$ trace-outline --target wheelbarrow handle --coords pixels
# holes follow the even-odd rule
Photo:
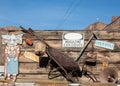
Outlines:
[[[85,50],[93,38],[94,36],[97,40],[97,38],[93,32],[91,37],[90,37],[88,41],[80,52],[80,53],[79,57],[75,60],[77,63],[83,54]]]

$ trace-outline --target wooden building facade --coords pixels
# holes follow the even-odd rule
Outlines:
[[[120,31],[97,31],[79,30],[75,30],[65,31],[55,30],[49,31],[35,30],[35,34],[39,37],[43,39],[51,46],[65,53],[71,57],[75,59],[79,56],[82,49],[83,48],[68,48],[62,47],[62,37],[63,33],[67,32],[69,33],[73,32],[78,33],[84,33],[84,44],[86,44],[93,33],[94,33],[98,40],[109,42],[114,44],[115,45],[113,50],[100,47],[96,46],[95,45],[95,38],[93,38],[88,46],[83,53],[79,61],[80,68],[82,66],[84,58],[86,57],[86,53],[90,51],[93,51],[97,53],[97,65],[93,67],[88,67],[88,71],[89,70],[95,74],[99,81],[99,76],[100,72],[104,69],[103,61],[105,61],[107,62],[109,67],[114,67],[118,71],[118,75],[120,72],[120,52]],[[25,42],[25,37],[26,37],[25,33],[22,32],[21,29],[19,29],[12,32],[8,32],[8,34],[24,34],[23,37],[23,42],[21,46],[21,53],[19,59],[19,74],[17,78],[17,82],[34,82],[44,80],[48,80],[48,74],[49,68],[47,69],[43,67],[40,67],[40,63],[32,60],[23,56],[24,52],[26,52],[26,51],[34,53],[34,46],[28,46]],[[2,45],[2,43],[0,43],[0,65],[4,65],[4,49],[5,45]],[[7,34],[7,30],[0,30],[0,36],[3,35]],[[37,38],[33,37],[32,40],[35,41],[39,41]],[[2,42],[2,38],[0,37],[0,42]],[[47,58],[47,55],[42,56],[46,58]],[[41,57],[39,57],[39,60],[41,60]],[[62,78],[59,78],[55,80],[58,80]],[[120,78],[120,75],[119,76]]]

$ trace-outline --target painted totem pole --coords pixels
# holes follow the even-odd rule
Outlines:
[[[17,35],[11,34],[13,35],[2,35],[2,44],[6,44],[5,49],[5,56],[4,54],[5,60],[5,64],[4,75],[5,79],[9,80],[9,78],[10,80],[12,75],[12,80],[15,81],[18,74],[18,59],[20,52],[20,48],[18,44],[22,44],[22,38],[23,34],[19,34]]]

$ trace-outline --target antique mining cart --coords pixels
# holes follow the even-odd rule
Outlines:
[[[22,31],[31,36],[35,36],[38,39],[40,39],[38,40],[46,45],[46,51],[45,51],[47,54],[49,58],[49,62],[48,63],[50,67],[50,70],[48,76],[49,79],[53,79],[57,77],[64,76],[62,77],[66,78],[67,81],[72,83],[79,82],[79,79],[77,78],[81,78],[83,75],[87,77],[88,78],[89,78],[94,82],[98,81],[97,80],[93,73],[84,69],[84,65],[80,70],[79,63],[79,61],[83,53],[92,39],[92,38],[96,36],[93,34],[92,35],[88,41],[85,46],[81,51],[79,57],[75,60],[66,54],[50,46],[41,38],[35,35],[34,31],[30,28],[27,30],[22,27],[19,27],[23,30]]]

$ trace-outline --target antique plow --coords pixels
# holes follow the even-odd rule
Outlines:
[[[39,38],[39,41],[46,45],[46,49],[45,51],[50,59],[48,63],[49,67],[50,65],[50,70],[48,76],[49,79],[51,79],[62,76],[66,78],[66,80],[73,83],[75,82],[79,82],[79,78],[78,80],[79,76],[81,78],[83,75],[89,78],[94,82],[97,81],[96,77],[91,72],[84,69],[84,68],[83,66],[81,70],[78,63],[78,62],[84,51],[87,47],[90,42],[95,35],[93,33],[91,37],[85,46],[81,51],[79,56],[74,62],[74,59],[67,55],[68,54],[63,53],[60,51],[50,46],[45,41],[39,37],[35,35],[34,31],[30,28],[27,30],[22,27],[20,27],[22,30],[24,32],[30,35],[31,36],[35,36],[38,40]],[[38,52],[40,52],[39,50]]]

